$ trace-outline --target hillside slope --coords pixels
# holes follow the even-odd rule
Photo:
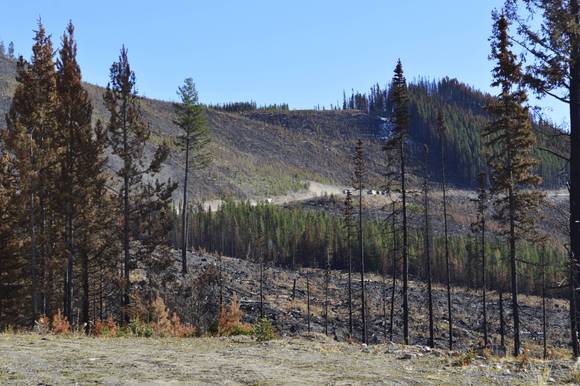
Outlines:
[[[384,134],[384,118],[356,110],[328,111],[299,110],[269,112],[260,110],[236,113],[207,109],[208,124],[213,134],[212,150],[214,161],[211,167],[192,179],[188,188],[192,196],[206,200],[228,197],[241,198],[263,198],[303,189],[306,180],[336,185],[349,185],[351,156],[355,141],[360,137],[365,140],[369,164],[369,186],[379,187],[382,182],[382,168],[381,138]],[[459,83],[448,83],[437,92],[421,84],[410,86],[412,120],[410,148],[415,161],[411,168],[417,170],[421,143],[438,143],[430,125],[437,107],[443,107],[450,117],[450,137],[446,143],[448,155],[448,167],[452,181],[462,186],[473,186],[473,176],[480,168],[482,162],[478,131],[486,119],[482,104],[483,95]],[[155,145],[165,141],[172,142],[179,132],[173,121],[173,103],[143,98],[141,102],[142,111],[153,132],[146,155],[151,156]],[[0,58],[0,116],[7,112],[16,83],[14,78],[15,64],[6,58]],[[183,172],[183,156],[174,148],[160,178],[181,181]],[[107,115],[102,98],[104,87],[86,84],[95,108],[95,119],[107,120]],[[560,166],[552,161],[542,163],[544,173],[549,177],[549,185],[557,185],[556,171]],[[119,167],[119,161],[110,155],[109,164],[113,170]],[[433,176],[438,175],[436,162],[432,162]],[[433,157],[437,156],[437,147],[433,146]]]

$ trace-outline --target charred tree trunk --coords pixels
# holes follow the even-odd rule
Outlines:
[[[259,305],[260,311],[260,318],[264,317],[263,303],[264,297],[263,293],[264,279],[264,257],[262,252],[260,252],[260,265],[259,263],[260,269],[260,280],[259,293],[260,301]]]
[[[90,330],[89,321],[89,310],[90,304],[89,281],[88,254],[86,250],[83,250],[82,255],[82,285],[83,289],[82,300],[82,323],[84,324],[85,334],[89,334]]]
[[[347,246],[348,250],[348,263],[349,267],[348,274],[348,301],[349,323],[349,334],[352,339],[353,333],[353,321],[352,298],[352,247],[350,229],[348,232]]]
[[[222,257],[221,252],[218,256],[218,270],[219,290],[219,309],[222,310],[224,305],[223,302],[223,268]]]
[[[387,291],[386,270],[386,260],[385,263],[385,272],[383,273],[382,298],[383,323],[383,333],[385,342],[386,342],[388,338],[387,319]]]
[[[348,302],[349,324],[349,335],[352,339],[353,335],[353,322],[352,299],[352,224],[352,199],[350,190],[347,190],[347,196],[345,202],[345,222],[347,241],[348,272]]]
[[[307,326],[308,332],[311,332],[311,321],[310,302],[310,289],[309,276],[307,271],[306,279],[306,283],[307,303]]]
[[[576,299],[576,285],[575,276],[576,266],[575,259],[570,255],[569,282],[570,280],[569,287],[570,316],[571,338],[571,342],[573,353],[576,358],[580,356],[579,344],[578,340],[577,319],[577,314],[576,309],[577,304]]]
[[[325,310],[325,334],[328,335],[328,320],[329,316],[328,312],[329,302],[329,295],[330,273],[330,253],[327,246],[327,256],[326,260],[325,277],[325,302],[324,306]]]
[[[123,288],[123,295],[122,314],[124,323],[128,323],[129,321],[128,309],[130,301],[130,297],[129,293],[130,289],[129,273],[130,255],[129,230],[130,225],[129,190],[130,183],[128,174],[124,172],[123,181],[123,253],[124,257],[123,272],[124,279]],[[127,100],[125,96],[123,97],[122,116],[123,138],[123,147],[126,155],[128,152],[128,144],[127,109]],[[125,169],[129,170],[130,166],[128,160],[125,160]]]
[[[405,162],[404,141],[404,137],[401,137],[400,141],[401,183],[402,207],[402,217],[403,239],[402,251],[403,263],[403,335],[405,344],[409,344],[409,318],[408,295],[408,274],[409,270],[408,251],[408,232],[407,225],[406,196],[406,181]]]
[[[505,321],[504,317],[503,296],[503,288],[504,287],[500,287],[499,292],[499,308],[500,316],[500,344],[501,348],[504,353],[506,352],[505,337]],[[504,285],[500,284],[500,286]]]
[[[445,254],[447,298],[448,310],[448,323],[449,345],[449,349],[453,350],[453,321],[452,314],[451,291],[451,281],[449,248],[448,233],[447,211],[446,180],[446,170],[445,163],[446,165],[444,142],[442,137],[440,141],[441,155],[442,188],[443,198],[443,206],[444,228]]]
[[[485,234],[486,230],[485,213],[486,205],[485,174],[481,173],[479,176],[479,185],[480,191],[478,201],[478,206],[480,218],[480,233],[481,241],[480,239],[481,261],[482,292],[483,314],[483,324],[484,346],[488,346],[489,342],[487,316],[487,306],[486,291],[487,287],[486,278],[486,250],[485,246],[486,238]]]
[[[424,198],[424,222],[425,246],[424,244],[427,273],[428,301],[429,323],[429,345],[432,349],[434,346],[434,324],[433,311],[432,288],[432,273],[430,247],[430,233],[429,210],[429,204],[428,159],[428,149],[427,145],[424,145],[424,186],[423,190]]]
[[[189,161],[190,139],[188,133],[186,137],[185,156],[185,169],[183,187],[183,196],[182,219],[181,235],[182,247],[182,273],[184,276],[187,272],[187,243],[188,239],[187,226],[188,201],[187,192],[188,181],[189,165]]]
[[[395,201],[392,204],[392,222],[393,240],[392,263],[392,284],[391,297],[390,320],[390,328],[389,326],[390,341],[393,341],[394,335],[394,314],[395,298],[396,288],[397,266],[398,240],[398,235],[396,229],[396,218]]]
[[[31,240],[31,267],[30,265],[32,280],[32,291],[31,295],[32,307],[32,323],[33,327],[38,317],[37,290],[38,281],[37,274],[36,238],[35,215],[35,208],[34,193],[31,193],[30,212],[30,222],[31,230],[30,228]],[[46,310],[46,305],[44,306],[45,310]]]
[[[72,324],[73,322],[73,264],[74,260],[73,237],[73,226],[72,211],[70,208],[71,204],[67,202],[67,256],[67,264],[65,278],[65,304],[64,311],[68,321]]]
[[[546,313],[546,293],[545,270],[545,259],[544,252],[542,252],[541,260],[540,265],[541,263],[541,270],[542,292],[542,318],[543,352],[543,359],[547,359],[547,325],[546,320],[547,322]]]
[[[514,350],[513,355],[518,357],[521,349],[519,319],[518,289],[517,274],[516,245],[515,222],[515,208],[514,193],[511,185],[508,190],[509,207],[510,215],[509,233],[510,263],[511,288],[512,304],[513,326]]]
[[[569,104],[570,118],[570,157],[569,168],[570,178],[569,182],[570,206],[570,242],[572,258],[574,282],[580,282],[580,272],[576,269],[580,264],[580,40],[577,36],[571,39],[572,41],[570,67],[570,78],[569,82],[570,86]],[[580,2],[577,0],[569,0],[570,13],[574,15],[576,26],[580,25]],[[578,304],[574,301],[574,329],[573,338],[578,336],[578,329],[577,316],[580,310]],[[577,358],[580,354],[577,339],[576,337],[573,343],[574,354]],[[575,300],[575,287],[573,286],[573,297]]]
[[[360,269],[361,293],[361,308],[362,330],[362,336],[361,336],[363,343],[368,343],[367,331],[366,314],[365,286],[364,275],[365,270],[364,257],[363,225],[362,220],[362,192],[363,188],[362,177],[359,181],[358,192],[359,190],[359,215],[358,234],[359,254],[361,265]]]

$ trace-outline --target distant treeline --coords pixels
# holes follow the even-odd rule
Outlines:
[[[275,104],[270,104],[258,106],[255,101],[243,102],[230,102],[219,104],[211,104],[207,105],[208,108],[221,111],[241,113],[240,112],[254,111],[256,110],[265,111],[288,111],[289,107],[287,103]]]

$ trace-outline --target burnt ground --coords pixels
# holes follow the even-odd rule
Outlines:
[[[317,269],[304,269],[297,271],[268,267],[265,271],[264,312],[273,323],[281,336],[296,336],[307,331],[306,277],[310,281],[311,304],[311,332],[325,333],[324,302],[324,271]],[[221,260],[216,256],[205,254],[189,254],[190,273],[184,278],[180,275],[179,253],[174,252],[175,264],[152,278],[153,287],[159,291],[171,308],[183,313],[186,321],[194,317],[186,313],[190,309],[191,287],[199,283],[199,274],[211,267],[218,269]],[[228,303],[234,291],[240,300],[245,322],[254,322],[259,316],[259,265],[248,261],[225,257],[221,259],[224,304]],[[480,346],[482,339],[482,299],[480,291],[454,287],[452,294],[452,312],[454,316],[454,349],[466,351]],[[392,284],[390,277],[383,278],[376,275],[366,275],[369,344],[383,343],[390,340],[390,315]],[[348,276],[346,272],[330,271],[328,335],[338,341],[347,341],[349,336],[348,299],[347,292]],[[542,339],[541,297],[520,295],[521,333],[524,346],[528,355],[539,356]],[[547,337],[549,349],[553,352],[568,352],[569,339],[569,310],[567,302],[562,299],[547,299]],[[428,329],[428,310],[426,284],[412,280],[409,285],[410,327],[410,344],[427,345]],[[433,293],[435,321],[435,347],[446,348],[448,340],[447,305],[445,287],[436,284]],[[497,292],[487,292],[488,324],[494,350],[499,351],[499,305]],[[353,275],[353,304],[354,340],[361,340],[360,307],[360,277],[358,273]],[[395,289],[393,342],[403,342],[401,288],[399,280]],[[508,348],[510,343],[512,313],[508,294],[504,294],[504,307],[508,338],[507,342]],[[217,290],[211,296],[218,297]]]

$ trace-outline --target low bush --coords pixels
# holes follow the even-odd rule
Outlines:
[[[231,331],[230,336],[236,336],[240,335],[249,336],[253,335],[253,327],[251,324],[245,323],[241,323],[234,326]]]
[[[138,337],[150,337],[154,335],[154,329],[150,324],[143,322],[137,317],[131,320],[129,324],[129,329],[131,334]]]
[[[110,315],[106,321],[101,320],[97,321],[95,325],[95,335],[103,337],[117,337],[118,333],[121,329]]]
[[[196,331],[194,327],[188,324],[183,324],[180,319],[178,315],[174,312],[171,319],[171,336],[176,337],[190,337],[194,336]]]
[[[256,322],[253,327],[253,334],[258,341],[268,341],[274,339],[275,335],[274,328],[270,320],[266,317],[260,317]]]
[[[58,310],[56,314],[53,316],[52,325],[51,323],[52,331],[53,333],[57,335],[65,335],[70,333],[70,324],[66,317],[62,314],[60,310]]]
[[[252,335],[252,326],[241,322],[243,315],[240,309],[239,301],[235,292],[234,291],[229,307],[222,307],[219,314],[216,333],[220,336],[245,335]]]
[[[49,334],[51,331],[50,320],[48,316],[44,314],[43,315],[42,314],[36,322],[35,320],[35,331],[40,334],[43,335]]]

